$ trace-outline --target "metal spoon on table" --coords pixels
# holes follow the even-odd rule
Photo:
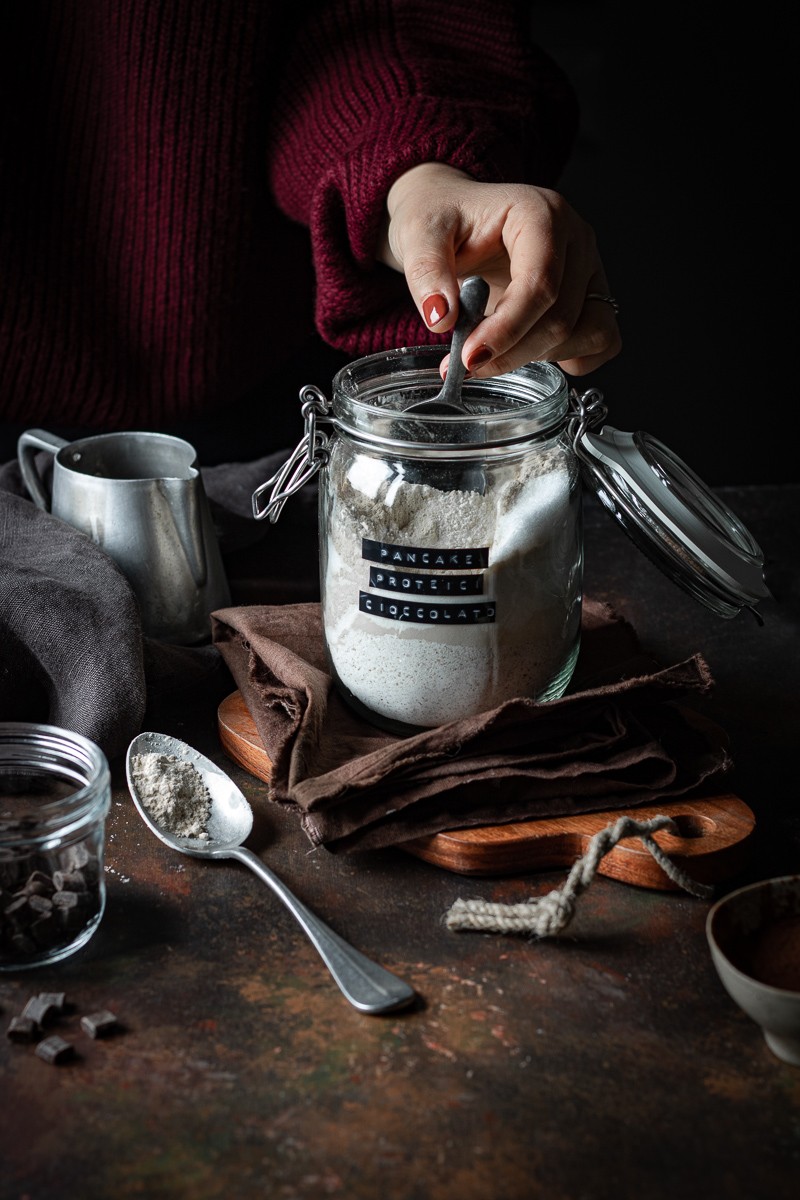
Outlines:
[[[466,370],[462,357],[463,346],[467,338],[483,318],[490,291],[489,285],[481,276],[469,276],[462,284],[459,295],[459,313],[453,333],[450,350],[450,359],[446,377],[440,390],[434,397],[419,401],[406,408],[403,415],[414,414],[431,416],[470,415],[461,398],[461,392]]]
[[[392,1011],[411,1003],[416,994],[409,985],[353,948],[304,905],[256,855],[242,845],[252,829],[253,813],[249,803],[230,777],[213,762],[182,741],[159,733],[143,732],[130,743],[126,758],[126,771],[129,790],[140,815],[155,835],[170,848],[193,857],[212,859],[236,858],[251,869],[281,900],[303,928],[325,963],[338,986],[350,1003],[361,1012],[375,1014]],[[211,814],[207,825],[209,840],[177,837],[158,824],[143,802],[137,786],[133,759],[142,754],[169,755],[189,763],[200,773],[211,797]]]

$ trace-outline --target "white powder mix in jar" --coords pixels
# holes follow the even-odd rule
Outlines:
[[[141,803],[157,824],[167,832],[179,837],[207,840],[209,836],[207,826],[212,806],[211,798],[202,776],[192,764],[172,755],[152,752],[132,756],[131,771]]]
[[[561,693],[574,667],[579,637],[582,560],[579,505],[575,463],[560,445],[554,445],[487,470],[487,487],[479,490],[446,490],[402,478],[384,461],[366,454],[333,456],[327,468],[330,510],[325,555],[323,603],[328,654],[340,684],[372,712],[391,721],[428,727],[484,711],[518,695],[542,699]],[[402,565],[383,572],[364,558],[364,538],[391,546],[453,550],[488,547],[488,562],[479,569],[469,566],[436,565],[431,556],[396,554]],[[474,582],[477,592],[453,596],[446,592],[460,581]],[[489,605],[495,619],[470,616]],[[414,621],[412,614],[435,615],[436,621]],[[434,595],[413,591],[430,586],[442,589]],[[359,609],[359,596],[365,597],[370,611]],[[442,609],[443,602],[451,606],[452,621]],[[392,620],[380,612],[404,615]]]

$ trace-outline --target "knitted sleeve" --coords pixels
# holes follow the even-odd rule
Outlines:
[[[447,162],[478,179],[554,184],[569,154],[578,124],[575,95],[559,67],[531,43],[528,6],[494,0],[450,0],[440,7],[425,0],[343,0],[337,3],[302,5],[302,22],[289,39],[284,72],[277,87],[269,150],[270,180],[277,202],[288,216],[310,227],[316,275],[315,315],[320,334],[332,345],[356,356],[391,346],[436,341],[418,317],[403,277],[375,261],[374,254],[388,188],[402,172],[425,161]]]

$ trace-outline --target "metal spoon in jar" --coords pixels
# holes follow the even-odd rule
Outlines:
[[[450,359],[446,377],[442,387],[435,397],[416,402],[404,410],[404,416],[410,414],[427,416],[470,415],[461,398],[461,391],[467,368],[462,360],[463,347],[467,338],[483,318],[490,291],[489,285],[481,276],[469,276],[462,284],[459,295],[459,313],[453,333],[450,350]]]
[[[129,790],[140,815],[155,835],[170,848],[193,857],[216,859],[234,858],[244,863],[278,896],[302,927],[322,958],[340,989],[351,1004],[361,1012],[375,1014],[392,1011],[411,1003],[416,994],[409,985],[353,948],[304,905],[254,853],[241,845],[252,830],[253,814],[249,803],[230,777],[213,762],[180,740],[160,733],[144,732],[133,739],[127,751],[126,771]],[[147,754],[166,755],[188,763],[199,772],[211,797],[211,813],[206,825],[209,838],[179,837],[163,828],[144,804],[137,782],[136,757]]]

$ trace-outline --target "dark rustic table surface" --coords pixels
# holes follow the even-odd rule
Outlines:
[[[726,995],[711,963],[704,930],[709,904],[681,892],[644,889],[598,876],[580,900],[573,924],[556,940],[448,931],[442,917],[460,895],[516,902],[561,886],[567,871],[468,880],[396,850],[345,856],[313,851],[295,822],[266,799],[266,786],[227,759],[216,736],[216,706],[187,693],[162,725],[226,767],[251,801],[258,817],[251,845],[315,911],[352,943],[412,983],[419,996],[413,1009],[386,1016],[362,1016],[346,1002],[292,917],[253,874],[237,862],[206,864],[174,854],[147,831],[126,792],[123,763],[113,763],[114,793],[107,834],[108,908],[95,938],[72,958],[49,968],[0,976],[0,1019],[4,1029],[31,993],[64,990],[74,1009],[61,1023],[75,1038],[80,1057],[60,1067],[44,1063],[27,1047],[0,1038],[0,1192],[2,1200],[151,1197],[401,1198],[406,1200],[641,1197],[796,1198],[800,1179],[800,1070],[774,1058],[757,1027]],[[716,687],[702,707],[729,732],[736,769],[728,784],[757,814],[755,846],[745,869],[719,887],[718,895],[752,880],[800,871],[800,800],[797,787],[800,486],[720,489],[762,545],[775,600],[763,604],[764,627],[748,613],[721,620],[663,577],[595,504],[587,502],[586,593],[611,603],[633,623],[644,646],[669,663],[701,650],[710,665]],[[113,1009],[124,1028],[113,1038],[93,1041],[77,1032],[80,1014]]]

